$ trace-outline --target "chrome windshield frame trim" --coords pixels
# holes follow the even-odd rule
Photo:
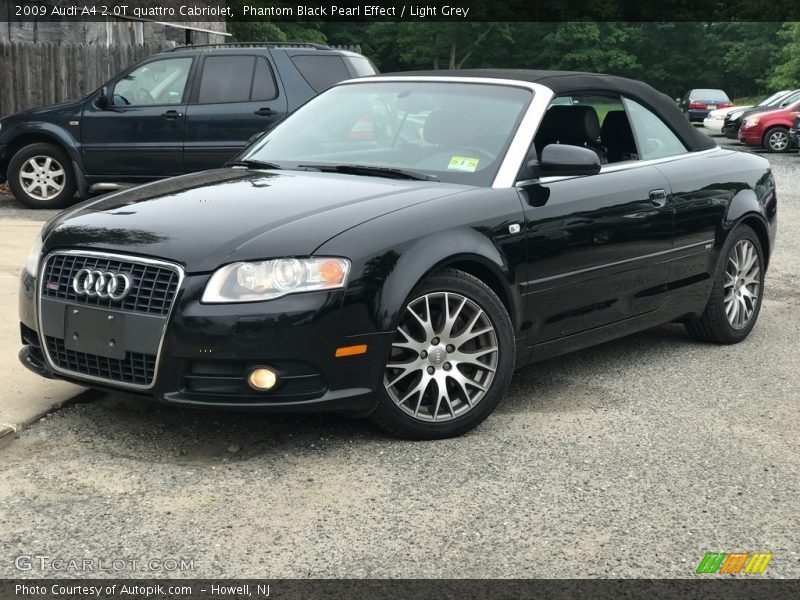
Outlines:
[[[95,251],[70,249],[68,250],[54,250],[45,255],[40,264],[40,272],[37,278],[37,288],[35,292],[37,300],[36,305],[37,310],[36,321],[42,349],[47,365],[55,372],[83,381],[100,383],[108,386],[136,390],[149,390],[155,387],[158,377],[163,345],[169,323],[178,300],[185,276],[185,272],[182,266],[172,262],[123,254]],[[51,258],[58,255],[75,256],[84,256],[110,259],[165,268],[172,270],[178,275],[178,281],[173,301],[164,319],[157,350],[152,381],[147,385],[127,383],[80,373],[66,369],[57,366],[50,357],[42,327],[41,318],[42,292],[46,266]]]

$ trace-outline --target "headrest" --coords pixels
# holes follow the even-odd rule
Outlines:
[[[582,145],[588,142],[593,142],[600,136],[600,126],[599,119],[594,107],[577,105],[554,105],[549,108],[544,117],[536,137],[541,146],[556,142],[566,144]]]
[[[604,143],[608,139],[623,140],[633,140],[633,135],[628,117],[624,110],[617,110],[606,113],[601,129],[601,138]]]

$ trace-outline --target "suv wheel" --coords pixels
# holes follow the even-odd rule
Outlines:
[[[63,150],[54,145],[46,143],[36,143],[24,147],[13,156],[9,164],[8,173],[8,183],[15,198],[30,208],[43,208],[54,209],[66,207],[72,200],[76,190],[76,183],[69,158]]]
[[[788,130],[783,127],[775,127],[769,130],[768,130],[764,137],[763,145],[769,152],[780,153],[786,152],[789,148],[790,142]]]
[[[401,315],[390,354],[386,364],[377,407],[370,418],[378,426],[400,437],[419,439],[439,439],[460,435],[481,423],[496,407],[508,387],[514,366],[515,350],[513,328],[505,307],[491,289],[478,279],[461,271],[445,270],[423,281],[412,293]]]

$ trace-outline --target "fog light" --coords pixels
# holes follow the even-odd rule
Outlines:
[[[277,382],[277,374],[272,369],[264,367],[257,367],[250,371],[247,378],[248,383],[254,390],[261,391],[268,391],[273,388],[274,388]]]

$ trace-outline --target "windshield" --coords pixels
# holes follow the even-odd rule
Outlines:
[[[758,104],[758,106],[766,106],[770,105],[781,98],[789,94],[789,91],[783,90],[785,91],[780,91],[775,93]]]
[[[691,95],[691,99],[697,99],[701,100],[725,102],[730,101],[727,95],[723,90],[709,89],[695,89]]]
[[[800,90],[796,90],[779,101],[778,106],[780,107],[786,107],[796,102],[800,97]]]
[[[311,100],[242,154],[241,159],[275,163],[284,168],[314,168],[356,165],[392,169],[440,181],[480,186],[491,186],[507,149],[533,95],[533,91],[510,86],[472,83],[408,82],[374,82],[350,84],[335,87]]]

